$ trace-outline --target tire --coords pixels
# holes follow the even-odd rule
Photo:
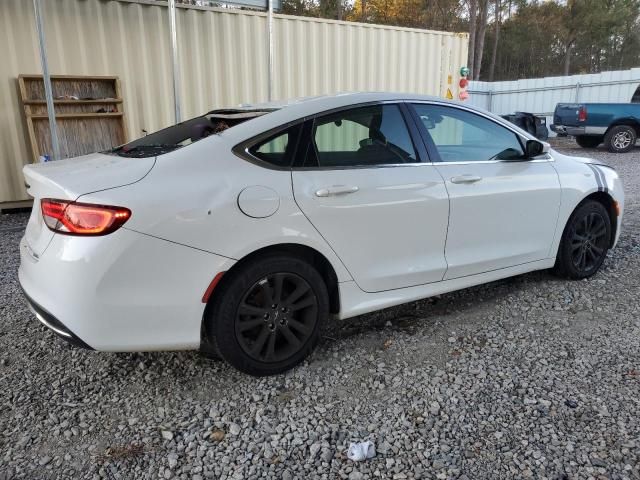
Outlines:
[[[287,371],[299,364],[311,353],[318,342],[327,323],[329,312],[329,298],[326,285],[322,277],[315,268],[303,260],[277,253],[246,264],[230,274],[215,297],[206,322],[207,339],[225,361],[240,371],[256,376],[274,375]]]
[[[627,125],[619,125],[617,126],[611,127],[604,137],[604,142],[609,152],[616,153],[624,153],[628,152],[634,148],[637,139],[637,135],[634,127]]]
[[[612,232],[610,218],[608,211],[600,202],[588,200],[578,206],[569,219],[563,233],[553,271],[560,276],[572,279],[582,279],[592,276],[598,271],[604,260],[610,245]]]
[[[222,359],[217,349],[217,346],[213,345],[209,340],[210,339],[205,337],[201,343],[199,353],[204,357],[211,360],[216,360],[218,361]]]
[[[580,136],[576,136],[576,142],[580,147],[590,149],[596,148],[603,142],[603,138],[600,136],[582,135],[578,135]]]

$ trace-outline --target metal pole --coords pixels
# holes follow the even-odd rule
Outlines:
[[[39,39],[39,46],[41,61],[47,109],[53,154],[52,160],[57,160],[61,158],[58,138],[57,127],[54,108],[52,88],[47,59],[45,33],[43,27],[41,13],[41,0],[33,0],[34,9],[35,13],[36,27]]]
[[[175,123],[181,123],[181,110],[180,87],[178,53],[177,43],[176,22],[176,11],[175,0],[168,0],[169,25],[170,29],[170,35],[172,55],[173,90],[174,96]]]
[[[488,93],[488,106],[487,110],[490,112],[492,112],[492,103],[493,91],[490,90]]]
[[[578,81],[575,86],[575,101],[576,103],[580,100],[579,99],[580,84]]]
[[[267,0],[268,4],[268,13],[267,17],[268,25],[268,100],[271,101],[273,100],[273,71],[274,67],[273,62],[274,58],[273,37],[273,0]]]

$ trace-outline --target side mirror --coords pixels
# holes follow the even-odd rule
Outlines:
[[[525,152],[526,158],[533,158],[539,156],[548,152],[549,150],[549,144],[545,142],[541,142],[536,140],[527,140],[525,147]]]

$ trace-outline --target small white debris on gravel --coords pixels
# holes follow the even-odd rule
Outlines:
[[[332,325],[325,340],[308,361],[285,375],[255,379],[193,352],[128,354],[98,353],[71,348],[38,323],[26,307],[17,281],[18,245],[27,218],[25,214],[0,215],[0,480],[46,478],[103,479],[369,479],[458,479],[462,480],[539,478],[558,479],[640,479],[640,219],[640,149],[619,156],[600,150],[570,149],[569,155],[591,156],[616,167],[626,186],[626,208],[623,235],[597,275],[585,281],[567,281],[538,272],[401,306]],[[346,457],[349,443],[368,440],[377,444],[377,457],[355,464]]]

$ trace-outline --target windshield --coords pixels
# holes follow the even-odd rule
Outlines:
[[[273,110],[220,110],[210,112],[202,116],[197,117],[147,135],[139,139],[115,148],[107,153],[111,153],[124,157],[133,157],[137,158],[155,156],[180,148],[249,120],[268,113]]]

